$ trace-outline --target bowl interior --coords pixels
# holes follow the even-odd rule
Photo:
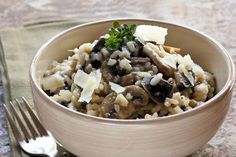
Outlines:
[[[154,21],[144,20],[120,20],[120,23],[150,24],[168,28],[168,33],[165,45],[167,45],[182,48],[182,54],[190,54],[195,63],[199,64],[201,66],[206,70],[214,74],[216,78],[217,86],[217,92],[219,92],[224,86],[229,76],[229,69],[228,59],[221,47],[217,46],[212,40],[198,32],[184,27],[166,23]],[[66,58],[72,53],[67,51],[73,49],[83,43],[88,42],[92,42],[97,39],[102,35],[105,34],[112,25],[113,21],[106,21],[104,22],[93,23],[86,25],[78,26],[71,29],[60,34],[52,39],[41,48],[37,54],[32,65],[34,68],[32,75],[36,76],[39,87],[40,80],[42,72],[46,70],[53,60],[59,61]]]

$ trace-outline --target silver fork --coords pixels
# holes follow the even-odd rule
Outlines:
[[[52,157],[59,156],[58,150],[57,149],[57,145],[54,139],[49,132],[47,132],[38,119],[30,107],[28,103],[24,97],[21,97],[21,101],[17,99],[13,99],[15,100],[9,102],[10,105],[12,109],[12,114],[15,116],[12,116],[5,104],[3,104],[3,105],[5,109],[7,118],[15,138],[19,144],[23,151],[32,156],[45,156]],[[21,114],[23,118],[21,118],[19,113],[17,113],[16,106],[18,107]],[[27,115],[23,109],[23,105],[27,109],[29,117]],[[15,122],[13,117],[14,117],[17,122],[18,123]],[[31,118],[32,120],[29,119]]]

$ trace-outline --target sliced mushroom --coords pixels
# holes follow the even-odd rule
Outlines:
[[[103,85],[104,88],[103,88],[102,92],[99,93],[103,96],[105,96],[111,92],[112,92],[111,88],[108,82],[104,81],[104,79],[102,79]]]
[[[104,46],[105,42],[106,39],[104,38],[100,38],[94,47],[93,46],[92,52],[96,52],[95,53],[100,51]]]
[[[133,65],[138,64],[144,64],[151,61],[150,58],[146,57],[131,57],[131,64],[135,64]]]
[[[101,107],[101,112],[104,117],[107,113],[109,113],[113,108],[114,110],[114,102],[116,98],[117,94],[115,92],[111,92],[113,93],[108,94],[104,99],[102,102]]]
[[[141,54],[140,53],[142,50],[144,43],[145,42],[141,41],[142,40],[136,37],[134,41],[131,41],[127,42],[127,47],[130,52],[131,52],[131,56],[137,57]]]
[[[175,72],[174,75],[174,79],[175,77],[176,84],[179,90],[181,91],[186,88],[191,87],[192,87],[192,86],[188,79],[183,75],[179,72]]]
[[[111,67],[107,65],[107,61],[104,61],[101,67],[101,71],[103,79],[108,82],[111,81],[116,83],[119,82],[120,78],[120,76],[116,74],[114,74],[114,69],[113,71]]]
[[[128,74],[127,74],[121,77],[120,82],[121,85],[124,86],[132,85],[134,83],[135,79],[135,74],[131,73],[130,73]]]
[[[136,112],[136,110],[134,104],[131,102],[130,102],[127,107],[122,107],[121,105],[118,113],[118,118],[120,119],[124,119],[128,118]]]
[[[162,102],[164,102],[166,97],[169,97],[171,95],[173,87],[173,80],[170,79],[168,80],[161,79],[155,86],[150,85],[150,82],[153,77],[148,77],[150,78],[146,78],[142,83],[142,85],[144,88],[148,93],[150,97],[153,101],[157,103]]]
[[[90,55],[90,59],[92,67],[96,69],[97,69],[101,67],[102,63],[104,60],[104,58],[101,52],[92,52]]]
[[[145,45],[145,41],[138,37],[135,37],[134,41],[141,47],[143,47]]]
[[[155,51],[153,47],[155,46],[157,46],[151,43],[146,43],[148,44],[145,44],[143,48],[143,52],[153,61],[161,72],[167,76],[172,76],[174,73],[174,69],[162,62],[161,61],[160,57],[156,51],[156,49]]]
[[[189,104],[189,106],[193,108],[197,106],[198,104],[198,102],[196,100],[192,99],[190,99]]]
[[[193,91],[192,88],[186,88],[181,91],[181,95],[185,96],[186,97],[191,98],[192,96]],[[176,91],[175,90],[175,92],[176,92]]]
[[[114,92],[111,93],[105,97],[101,105],[101,114],[103,117],[110,118],[114,118],[125,119],[129,117],[133,114],[134,114],[136,110],[134,104],[131,102],[129,102],[127,106],[123,106],[117,105],[119,106],[119,110],[115,109],[115,100],[117,96],[118,95]]]
[[[148,94],[145,91],[145,90],[138,86],[134,85],[130,85],[129,87],[128,85],[123,93],[123,95],[125,95],[129,93],[131,94],[133,98],[132,97],[131,101],[134,106],[146,106],[148,104],[149,98]]]
[[[127,70],[120,67],[120,61],[117,61],[113,66],[109,66],[110,70],[113,74],[113,75],[117,75],[122,76],[126,74],[127,74]]]
[[[100,68],[101,66],[101,61],[95,60],[91,62],[92,67],[96,69]]]

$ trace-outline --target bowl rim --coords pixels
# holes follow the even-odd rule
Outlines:
[[[52,107],[63,112],[70,114],[75,117],[79,118],[83,118],[83,120],[113,124],[119,124],[128,125],[132,124],[134,125],[146,123],[153,123],[168,122],[185,118],[190,117],[200,112],[205,109],[210,107],[214,105],[214,103],[224,98],[229,93],[233,90],[234,85],[235,81],[235,68],[232,59],[227,51],[221,44],[211,37],[195,29],[181,24],[177,24],[172,22],[168,22],[160,20],[151,19],[143,18],[113,18],[111,19],[99,20],[97,21],[80,24],[65,30],[57,34],[50,39],[39,48],[34,57],[31,63],[29,72],[30,78],[30,82],[32,91],[34,92],[32,88],[34,87],[38,94],[48,102],[46,103],[53,103]],[[87,114],[72,110],[68,108],[49,98],[49,97],[43,90],[37,82],[35,70],[35,67],[38,59],[46,48],[49,45],[65,34],[75,31],[77,29],[98,24],[106,23],[111,21],[129,22],[127,21],[153,22],[170,25],[181,28],[186,29],[195,33],[205,38],[220,48],[225,60],[227,60],[227,65],[229,72],[227,80],[225,84],[221,90],[212,98],[205,102],[201,105],[188,111],[178,114],[163,117],[159,117],[155,119],[112,119],[93,116]]]

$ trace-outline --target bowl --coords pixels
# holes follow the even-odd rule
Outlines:
[[[64,31],[52,38],[39,49],[32,62],[30,69],[30,82],[37,113],[42,123],[65,148],[76,155],[83,157],[129,157],[133,156],[138,157],[154,157],[158,156],[165,157],[182,157],[191,154],[206,144],[215,134],[221,125],[227,113],[231,100],[235,76],[234,65],[230,56],[224,48],[216,41],[210,37],[198,31],[191,28],[175,24],[153,20],[141,19],[112,19],[79,25]],[[112,26],[113,21],[118,21],[121,23],[150,24],[168,28],[168,35],[166,40],[166,44],[171,46],[180,47],[184,53],[189,53],[194,61],[215,75],[217,84],[217,94],[212,98],[200,106],[191,110],[180,114],[149,120],[126,120],[108,119],[90,116],[79,112],[73,111],[63,106],[49,98],[42,89],[40,85],[41,73],[46,70],[53,60],[59,61],[68,57],[68,49],[72,49],[85,42],[91,42],[107,32],[108,28]]]

